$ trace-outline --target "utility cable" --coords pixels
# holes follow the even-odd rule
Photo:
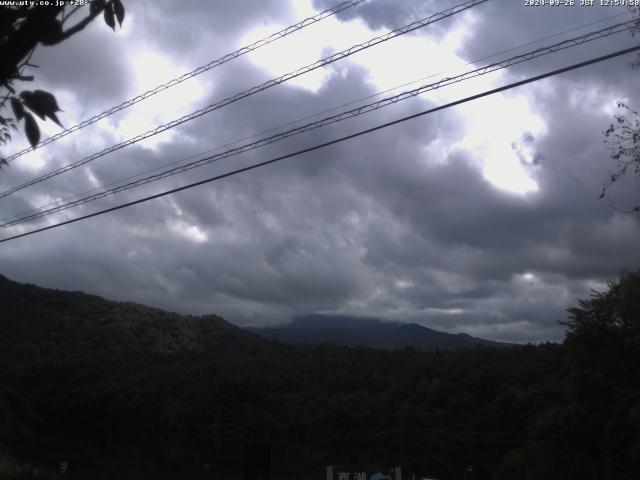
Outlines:
[[[329,56],[299,69],[276,78],[225,99],[155,128],[130,139],[107,148],[101,151],[77,161],[66,165],[1,193],[0,199],[18,191],[76,168],[103,156],[153,136],[242,99],[337,61],[381,43],[447,18],[473,7],[488,1],[489,0],[470,0],[443,11],[432,15],[382,35]]]
[[[165,90],[241,56],[256,50],[333,15],[362,3],[367,0],[347,0],[333,7],[285,28],[253,43],[221,57],[156,87],[140,94],[60,132],[39,142],[35,146],[26,148],[17,152],[6,158],[6,162],[10,162],[31,151],[51,143],[113,114],[129,107]],[[70,17],[79,7],[66,17]]]
[[[56,199],[40,206],[14,215],[9,218],[5,218],[0,222],[9,222],[20,217],[44,210],[48,207],[62,204],[98,191],[105,190],[127,181],[158,171],[169,166],[182,164],[194,158],[212,153],[248,140],[256,139],[264,135],[302,122],[358,103],[420,82],[431,78],[443,75],[446,71],[440,71],[418,79],[347,102],[297,119],[226,143],[189,156],[179,160],[173,161],[109,183],[62,199]],[[578,30],[622,16],[632,16],[631,12],[622,12],[542,37],[496,53],[469,61],[464,66],[472,65],[482,61],[497,57],[549,39],[558,37],[570,32]]]
[[[7,222],[44,210],[53,205],[61,205],[65,203],[99,191],[108,189],[122,183],[160,170],[169,166],[182,164],[194,158],[212,153],[248,140],[254,139],[264,135],[299,123],[358,103],[420,82],[438,76],[443,75],[446,71],[441,71],[375,93],[305,116],[226,143],[189,156],[179,160],[173,161],[109,183],[62,199],[56,199],[29,210],[21,212],[0,221]],[[472,65],[484,60],[498,57],[504,54],[519,50],[525,47],[578,30],[622,16],[633,16],[632,12],[622,12],[545,36],[519,45],[514,47],[466,62],[465,66]],[[4,222],[0,227],[5,226]]]
[[[226,143],[189,156],[179,160],[173,161],[109,183],[62,199],[56,199],[31,209],[1,220],[0,228],[13,220],[39,212],[43,211],[51,206],[60,205],[93,193],[113,187],[122,183],[160,170],[169,166],[182,164],[194,158],[212,153],[248,140],[258,138],[264,135],[302,122],[358,103],[420,82],[443,74],[447,71],[440,71],[421,78],[344,103],[285,123]],[[469,61],[464,66],[472,65],[484,60],[498,57],[504,54],[519,50],[525,47],[578,30],[622,16],[634,16],[629,12],[623,12],[605,17],[588,23],[566,29],[511,48]]]
[[[365,105],[313,122],[237,147],[167,170],[101,191],[97,193],[46,209],[0,224],[0,228],[13,226],[62,211],[155,181],[184,172],[282,140],[289,137],[303,133],[383,108],[419,95],[426,92],[464,81],[559,51],[628,30],[634,25],[635,21],[621,23],[544,47],[498,62],[450,77]]]
[[[280,161],[314,151],[374,132],[401,123],[478,99],[547,78],[591,65],[640,50],[640,46],[635,46],[555,70],[539,75],[515,82],[452,102],[411,115],[326,142],[291,153],[273,158],[268,160],[195,182],[176,188],[89,214],[6,238],[0,239],[0,243],[24,237],[105,214],[196,187],[275,163]]]

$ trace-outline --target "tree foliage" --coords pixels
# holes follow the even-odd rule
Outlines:
[[[569,308],[569,319],[566,323],[568,344],[577,351],[578,355],[595,368],[605,369],[608,375],[626,375],[621,381],[637,378],[636,374],[640,364],[640,271],[622,273],[619,279],[610,283],[607,290],[603,292],[593,292],[589,299],[581,300],[578,307]],[[640,381],[635,382],[640,385]]]
[[[272,342],[249,333],[214,315],[197,317],[180,315],[128,302],[115,302],[79,292],[69,292],[49,289],[13,282],[0,275],[0,358],[29,359],[66,356],[79,353],[108,354],[131,351],[168,354],[187,351],[196,352],[204,351],[269,349]]]
[[[610,147],[610,157],[616,164],[613,171],[603,186],[599,198],[605,198],[610,188],[621,179],[629,175],[633,175],[636,182],[640,181],[640,114],[621,101],[616,104],[621,112],[614,116],[614,121],[605,132],[605,141]],[[634,36],[640,32],[640,7],[627,7],[637,20],[630,33]],[[624,209],[615,208],[623,213],[640,212],[640,204]],[[640,56],[633,65],[633,69],[640,69]]]
[[[605,143],[609,144],[610,150],[610,158],[616,162],[616,166],[605,183],[601,192],[600,198],[604,198],[611,186],[627,174],[631,174],[635,176],[636,181],[640,181],[640,114],[622,102],[618,102],[617,107],[623,111],[615,116],[615,120],[605,132]],[[640,205],[636,205],[625,211],[626,213],[635,212],[640,212]]]
[[[97,16],[102,15],[107,25],[115,30],[117,22],[121,26],[125,16],[125,10],[122,0],[92,0],[88,7],[67,5],[55,6],[41,6],[31,5],[27,2],[15,2],[17,5],[4,5],[0,6],[0,72],[0,87],[4,91],[0,100],[0,144],[6,144],[11,140],[13,131],[17,131],[17,125],[22,121],[26,137],[33,148],[40,141],[40,130],[34,114],[41,120],[49,119],[62,126],[56,114],[61,111],[54,96],[48,92],[40,90],[26,90],[18,92],[18,84],[34,80],[33,75],[26,75],[24,71],[38,67],[29,63],[34,50],[40,45],[47,46],[57,45],[83,30]],[[78,11],[84,12],[85,16],[72,25],[71,18]],[[0,165],[7,162],[1,156]]]
[[[572,479],[635,480],[640,469],[640,384],[638,356],[640,313],[640,272],[630,272],[569,310],[565,343],[433,352],[320,346],[304,349],[254,344],[230,330],[228,339],[218,336],[213,348],[202,348],[189,332],[193,321],[142,306],[120,304],[77,293],[53,291],[3,282],[0,289],[16,308],[4,310],[5,336],[11,337],[0,350],[22,344],[18,357],[0,359],[0,382],[11,385],[33,409],[43,421],[37,424],[31,442],[13,442],[12,457],[40,465],[63,454],[72,466],[83,462],[87,478],[125,478],[113,472],[128,471],[145,458],[155,466],[145,474],[129,478],[161,478],[156,472],[192,466],[170,478],[193,478],[202,464],[227,465],[236,475],[241,467],[244,444],[258,441],[272,444],[274,470],[293,478],[320,477],[325,464],[403,465],[405,475],[458,479]],[[171,452],[171,464],[162,452]],[[106,340],[108,349],[98,348]]]
[[[612,338],[622,341],[640,336],[640,271],[622,273],[619,279],[609,283],[608,290],[601,292],[593,292],[589,299],[579,301],[579,306],[568,309],[571,318],[566,322],[568,339],[596,339],[602,340]]]

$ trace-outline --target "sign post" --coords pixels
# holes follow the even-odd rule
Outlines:
[[[401,480],[401,469],[399,466],[393,467],[359,466],[326,466],[326,480]]]

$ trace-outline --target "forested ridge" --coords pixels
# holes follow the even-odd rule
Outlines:
[[[81,353],[150,352],[167,354],[183,351],[250,350],[257,348],[267,349],[271,343],[231,324],[216,315],[186,316],[129,302],[114,302],[95,295],[51,289],[14,282],[0,275],[0,357],[30,359],[52,356],[59,357]]]
[[[326,464],[375,464],[402,465],[405,475],[429,475],[436,478],[555,479],[636,479],[640,464],[640,273],[627,273],[605,291],[586,299],[568,313],[566,341],[560,344],[434,352],[337,347],[298,349],[270,344],[268,348],[183,352],[136,352],[87,353],[22,360],[6,358],[0,362],[0,384],[12,389],[7,398],[19,399],[20,411],[9,410],[18,421],[12,430],[3,429],[0,445],[10,456],[42,467],[44,473],[56,477],[54,465],[64,459],[72,466],[67,475],[82,479],[82,472],[100,471],[112,479],[149,461],[172,478],[185,478],[180,469],[210,465],[240,474],[244,444],[257,441],[271,444],[274,471],[302,478],[321,478]]]

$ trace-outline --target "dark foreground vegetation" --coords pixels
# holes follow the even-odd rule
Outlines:
[[[40,355],[31,359],[7,357],[0,361],[0,472],[16,471],[27,463],[40,468],[39,476],[58,477],[59,462],[68,462],[67,478],[217,478],[241,476],[245,444],[258,442],[271,444],[273,473],[294,478],[323,478],[323,467],[328,464],[402,465],[405,479],[413,474],[445,479],[489,478],[498,479],[636,479],[640,468],[640,273],[627,273],[604,293],[596,294],[569,312],[566,341],[562,344],[433,352],[326,347],[299,349],[268,344],[228,350],[162,351],[60,354]],[[33,475],[34,468],[22,468],[26,476]]]

